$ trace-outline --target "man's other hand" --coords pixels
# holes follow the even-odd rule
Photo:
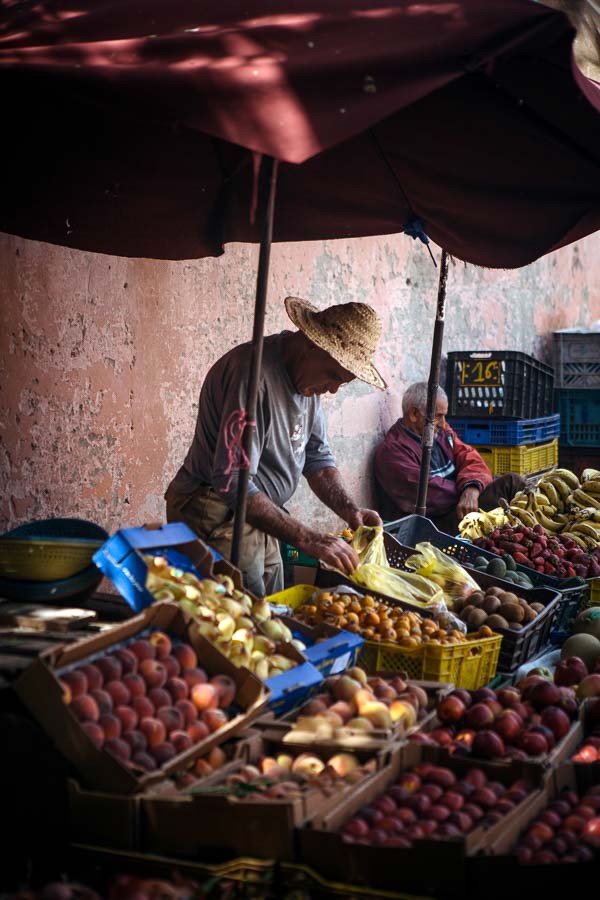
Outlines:
[[[349,513],[347,520],[348,526],[354,530],[361,526],[382,526],[383,524],[381,517],[377,511],[368,509],[358,509]]]
[[[459,523],[468,513],[477,511],[479,507],[479,499],[480,493],[478,489],[474,487],[467,487],[462,493],[456,508],[456,510]]]

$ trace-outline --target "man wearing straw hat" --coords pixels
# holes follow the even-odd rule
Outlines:
[[[377,511],[359,508],[347,493],[328,444],[320,394],[335,394],[341,385],[359,379],[382,390],[387,385],[371,361],[382,327],[374,310],[366,304],[346,303],[320,311],[306,301],[288,296],[285,301],[286,312],[299,331],[285,331],[265,337],[251,459],[246,520],[240,562],[246,587],[261,597],[283,588],[283,566],[279,549],[279,540],[350,574],[359,562],[351,547],[338,538],[315,530],[289,515],[283,506],[295,492],[302,474],[317,497],[351,527],[382,524]],[[251,353],[250,342],[234,347],[213,365],[202,386],[194,438],[183,464],[166,491],[167,521],[185,521],[200,537],[226,557],[230,555],[237,488],[236,458],[231,455],[232,422],[243,421]]]

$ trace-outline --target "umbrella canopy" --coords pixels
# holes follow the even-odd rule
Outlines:
[[[256,153],[281,159],[273,240],[292,241],[397,233],[416,215],[432,238],[456,257],[485,266],[516,267],[600,228],[600,117],[595,107],[597,86],[578,71],[585,95],[573,75],[571,56],[573,32],[563,13],[523,0],[502,0],[379,4],[370,0],[298,0],[290,4],[229,1],[199,4],[188,0],[82,0],[70,2],[6,3],[0,12],[0,85],[11,157],[3,168],[0,229],[26,237],[112,254],[177,259],[220,254],[227,241],[259,241],[260,228],[253,215],[256,193]]]

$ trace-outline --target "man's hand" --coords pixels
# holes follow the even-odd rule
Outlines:
[[[377,511],[368,509],[356,509],[347,514],[346,520],[350,528],[354,530],[361,526],[382,526],[383,524],[382,520]]]
[[[459,523],[468,513],[477,511],[479,507],[479,501],[480,491],[475,487],[467,487],[462,493],[456,508],[456,510]]]
[[[326,563],[330,566],[350,575],[356,570],[359,562],[358,556],[349,544],[339,538],[328,535],[319,535],[314,538],[295,544],[301,551]]]

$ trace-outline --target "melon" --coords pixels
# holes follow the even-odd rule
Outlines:
[[[600,641],[593,635],[582,633],[572,635],[566,640],[561,649],[561,660],[574,656],[580,657],[585,663],[590,673],[594,669],[596,662],[600,656]]]
[[[585,610],[578,615],[572,627],[573,633],[582,633],[589,634],[600,640],[600,607],[593,607]]]

